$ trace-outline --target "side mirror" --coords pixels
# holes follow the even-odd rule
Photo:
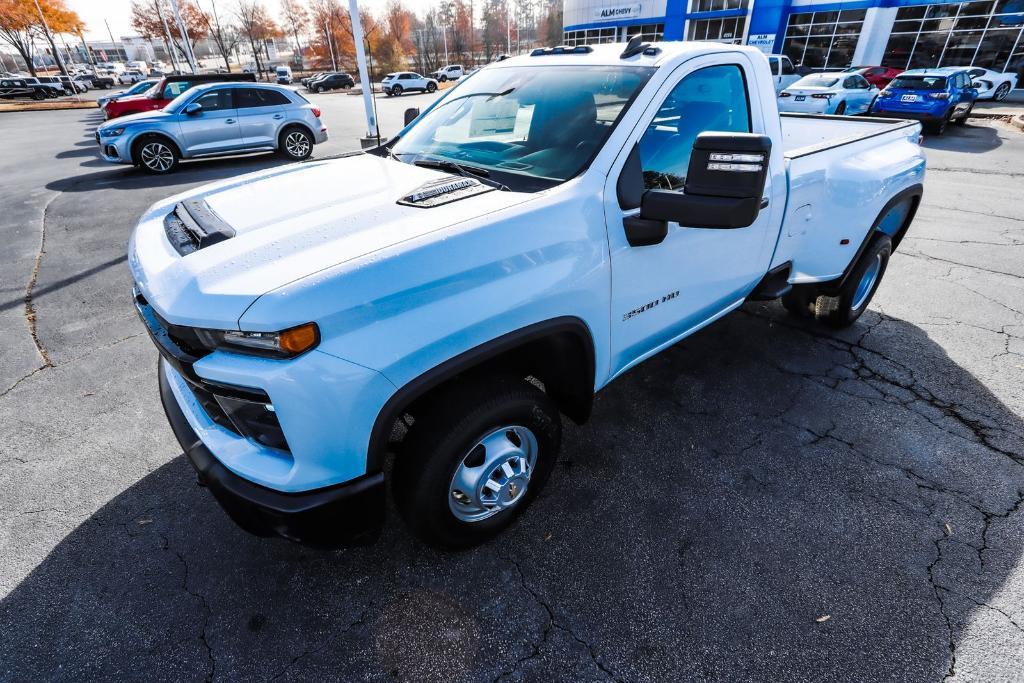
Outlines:
[[[407,108],[404,113],[404,126],[407,126],[419,116],[420,112],[419,108]]]
[[[634,147],[619,178],[617,193],[620,205],[624,209],[640,208],[639,215],[624,218],[627,239],[632,246],[645,246],[659,243],[668,235],[667,222],[676,222],[691,228],[732,229],[749,227],[756,219],[762,207],[762,195],[767,178],[771,146],[770,137],[756,134],[706,132],[698,135],[693,146],[683,191],[644,190],[642,169],[638,149]]]
[[[202,110],[202,105],[197,102],[192,102],[187,105],[183,110],[185,114],[191,116],[199,114]]]

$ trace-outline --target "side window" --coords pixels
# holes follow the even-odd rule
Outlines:
[[[173,99],[189,88],[191,86],[189,82],[175,81],[171,81],[166,84],[162,95],[163,99]]]
[[[769,60],[770,69],[773,75],[778,74],[779,72],[779,62],[778,58],[770,57]]]
[[[192,101],[201,105],[204,112],[218,111],[231,108],[231,102],[230,91],[226,89],[221,89],[204,93],[204,94]]]
[[[792,63],[788,57],[783,57],[781,60],[782,71],[782,75],[791,75],[796,73],[794,67]]]
[[[260,88],[239,88],[235,90],[236,107],[240,109],[245,108],[249,108],[271,106],[277,106],[283,103],[273,96],[280,96],[280,93],[266,89]]]
[[[677,190],[683,187],[694,142],[698,134],[706,131],[727,132],[751,132],[747,90],[740,67],[736,65],[718,65],[703,68],[689,74],[668,95],[639,141],[639,149],[646,188]]]
[[[281,106],[291,104],[290,100],[281,92],[273,90],[262,90],[268,105]]]

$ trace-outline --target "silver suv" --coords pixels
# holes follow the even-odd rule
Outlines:
[[[101,157],[108,162],[136,165],[151,173],[162,174],[172,172],[180,159],[271,151],[278,151],[287,158],[297,161],[310,157],[313,146],[327,140],[327,128],[321,120],[321,111],[292,89],[272,85],[239,82],[204,84],[186,90],[161,110],[126,116],[102,124],[95,133]]]

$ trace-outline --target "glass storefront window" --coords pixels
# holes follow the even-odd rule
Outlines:
[[[1014,48],[1024,42],[1024,14],[1020,0],[985,0],[972,2],[940,4],[900,8],[882,60],[883,65],[899,68],[924,68],[942,66],[979,66],[999,71],[1020,71],[1024,66],[1017,54],[1023,47]]]
[[[856,43],[861,31],[865,14],[865,10],[844,10],[840,11],[805,13],[795,13],[790,15],[783,45],[783,53],[790,57],[794,64],[818,70],[843,69],[851,65]]]
[[[730,17],[722,19],[704,19],[690,20],[687,39],[693,41],[711,41],[741,44],[746,26],[746,17]]]

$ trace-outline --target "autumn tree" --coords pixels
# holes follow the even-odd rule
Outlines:
[[[257,74],[262,73],[269,65],[261,61],[260,53],[266,51],[266,41],[282,35],[282,32],[259,0],[239,0],[236,12],[242,36],[247,39],[251,48]]]
[[[299,0],[281,0],[281,22],[291,35],[294,40],[295,56],[293,60],[301,67],[302,61],[302,50],[299,35],[308,31],[310,19],[309,13]]]
[[[76,13],[68,9],[63,0],[39,0],[38,9],[34,0],[0,0],[0,39],[12,46],[24,60],[28,69],[33,76],[37,74],[34,63],[34,40],[41,38],[47,39],[55,59],[59,53],[52,39],[43,29],[43,24],[38,10],[41,10],[51,33],[77,33],[85,26]]]
[[[155,38],[160,38],[167,45],[169,54],[173,48],[180,56],[182,61],[186,61],[187,57],[184,40],[176,21],[168,0],[131,0],[131,27],[143,37],[151,41]],[[194,50],[196,43],[209,35],[209,22],[205,14],[193,0],[177,0],[180,15],[189,39],[190,47]]]
[[[215,44],[224,61],[226,70],[231,72],[230,56],[239,42],[239,34],[237,28],[228,23],[222,23],[214,0],[210,0],[213,14],[201,11],[202,18],[207,34]]]

